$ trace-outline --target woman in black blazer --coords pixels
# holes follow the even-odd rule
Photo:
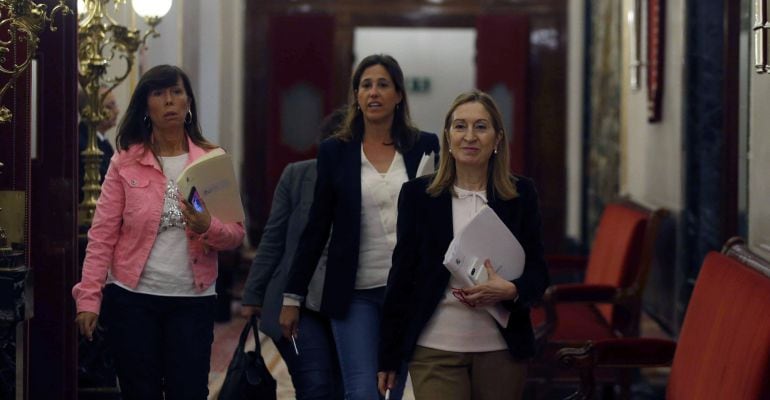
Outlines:
[[[312,275],[329,237],[326,274],[320,311],[330,317],[342,373],[346,399],[375,399],[379,396],[376,385],[378,334],[384,293],[396,240],[395,230],[398,193],[404,181],[415,178],[419,163],[425,154],[438,151],[438,141],[435,135],[420,132],[411,125],[402,71],[395,59],[386,55],[372,55],[363,59],[354,72],[351,82],[349,107],[345,121],[333,137],[322,142],[317,157],[317,180],[308,222],[299,243],[285,293],[280,322],[284,337],[298,336],[299,305],[306,295]],[[401,398],[399,384],[390,399]]]
[[[485,93],[474,91],[459,95],[446,115],[438,172],[433,176],[419,178],[404,184],[399,198],[398,237],[387,287],[381,330],[378,382],[381,393],[393,386],[400,365],[407,360],[416,398],[467,399],[512,399],[521,397],[526,371],[526,359],[534,354],[534,336],[529,316],[529,303],[540,298],[549,283],[541,237],[541,224],[536,191],[531,180],[509,174],[508,148],[500,114],[493,100]],[[497,275],[488,260],[484,263],[489,277],[485,283],[463,288],[443,264],[445,253],[454,235],[485,205],[491,207],[524,248],[526,260],[522,276],[510,282]],[[500,304],[511,314],[505,327],[498,324],[483,307]]]

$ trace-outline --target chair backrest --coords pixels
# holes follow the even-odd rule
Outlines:
[[[751,263],[711,251],[705,258],[689,303],[674,357],[666,397],[671,400],[700,398],[719,399],[770,399],[770,268],[766,262],[754,256],[753,260],[758,264],[764,264],[767,272],[761,273]]]
[[[622,202],[607,205],[601,216],[589,257],[584,282],[588,284],[604,284],[628,289],[628,295],[634,297],[629,304],[632,308],[640,307],[642,291],[646,282],[661,218],[666,213],[662,210],[650,211],[634,203]],[[620,318],[625,323],[638,319],[637,315],[623,315],[617,306],[603,305],[598,308],[606,320],[613,326],[617,326]]]

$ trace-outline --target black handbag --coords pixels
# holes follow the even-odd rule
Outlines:
[[[228,368],[224,382],[219,396],[219,400],[276,400],[276,382],[269,372],[261,355],[261,351],[255,316],[252,316],[243,329],[239,342]],[[255,351],[244,352],[245,344],[251,329],[253,329],[256,345]]]

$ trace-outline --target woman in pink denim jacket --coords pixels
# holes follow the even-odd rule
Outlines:
[[[235,248],[243,242],[244,230],[240,223],[223,223],[209,214],[204,206],[199,212],[179,193],[175,182],[184,167],[216,147],[204,139],[198,122],[195,98],[187,75],[178,67],[163,65],[148,70],[140,79],[117,133],[118,151],[112,159],[104,181],[91,228],[81,280],[72,290],[77,306],[77,323],[82,334],[91,339],[99,317],[105,329],[105,336],[114,356],[123,399],[162,399],[202,399],[206,398],[214,318],[215,284],[217,273],[217,251]]]

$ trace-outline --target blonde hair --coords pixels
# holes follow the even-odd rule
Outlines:
[[[508,142],[504,130],[501,113],[493,99],[487,94],[477,90],[461,93],[455,100],[446,114],[444,128],[440,141],[440,160],[437,172],[426,191],[429,195],[436,197],[447,190],[453,191],[452,187],[457,177],[455,161],[450,152],[449,134],[454,111],[460,106],[467,103],[479,103],[484,107],[490,116],[493,127],[499,140],[496,153],[491,155],[489,162],[488,179],[488,185],[490,179],[493,186],[495,195],[506,201],[517,197],[518,193],[513,182],[514,178],[509,170],[509,153]]]

